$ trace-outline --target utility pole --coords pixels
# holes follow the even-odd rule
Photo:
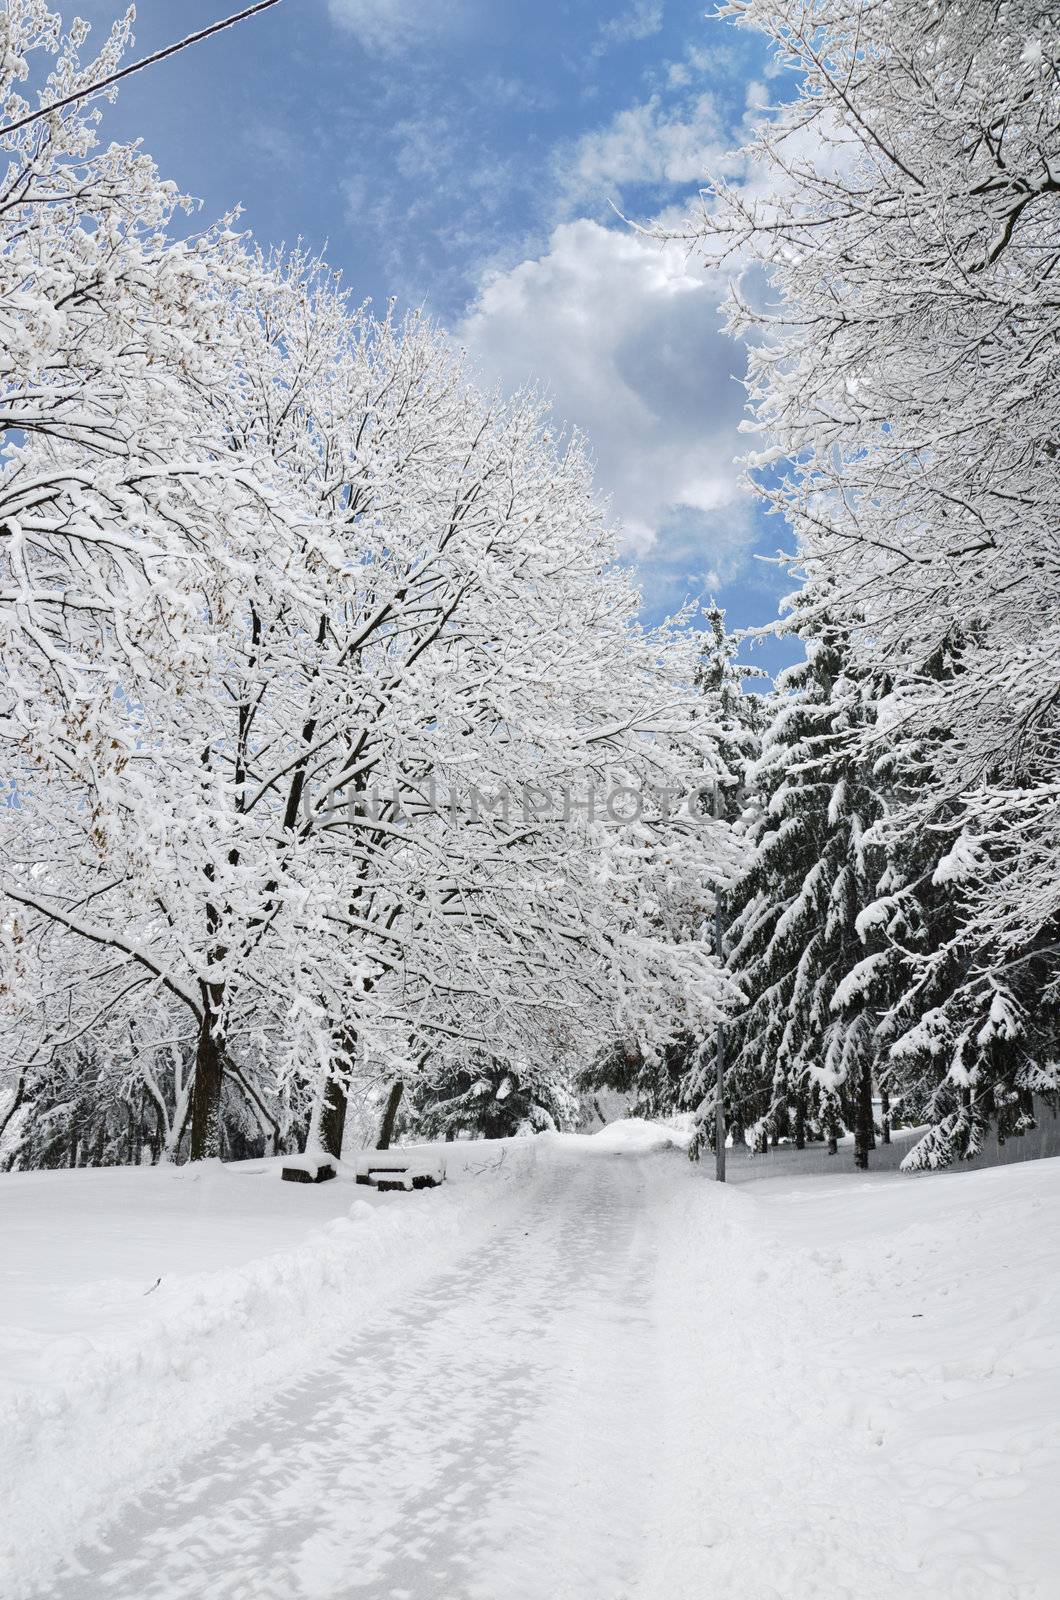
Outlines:
[[[724,1019],[719,1019],[716,1032],[716,1088],[715,1111],[715,1180],[724,1184],[726,1180],[726,1124],[724,1102],[724,1084],[726,1033]],[[714,935],[715,951],[719,962],[723,960],[723,898],[720,889],[716,887],[715,896]],[[715,781],[714,790],[714,816],[716,820],[721,820],[721,786]]]

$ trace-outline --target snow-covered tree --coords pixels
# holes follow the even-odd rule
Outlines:
[[[731,1030],[730,1090],[736,1127],[749,1129],[756,1148],[790,1133],[801,1147],[810,1131],[828,1139],[832,1149],[845,1120],[855,1127],[857,1164],[865,1166],[873,1140],[872,1095],[877,1002],[883,973],[878,955],[864,949],[856,927],[859,913],[873,898],[883,853],[865,838],[881,810],[858,746],[858,734],[872,718],[871,696],[853,664],[847,631],[832,624],[818,637],[806,637],[807,660],[781,673],[769,704],[770,717],[752,780],[757,791],[751,867],[737,891],[727,934],[728,963],[749,1001]],[[796,602],[796,622],[807,605],[801,595]]]
[[[685,235],[713,258],[756,269],[733,287],[729,324],[749,340],[750,427],[763,437],[748,466],[759,494],[790,521],[820,614],[847,624],[859,667],[886,689],[862,742],[870,763],[899,742],[917,766],[916,748],[943,738],[938,759],[920,759],[916,785],[900,773],[880,838],[910,841],[910,881],[923,886],[915,840],[946,841],[930,872],[944,910],[926,894],[906,980],[913,988],[905,1036],[893,1040],[893,1057],[946,1060],[943,1076],[960,1147],[973,1120],[992,1112],[980,1051],[997,1062],[1017,1044],[1025,1059],[1015,1075],[998,1065],[1003,1096],[1055,1087],[1055,1050],[1031,1018],[1052,1016],[1057,977],[1060,757],[1055,686],[1060,676],[1060,479],[1057,273],[1060,269],[1060,38],[1053,7],[1039,0],[878,0],[821,6],[811,0],[733,0],[721,12],[771,38],[780,64],[799,78],[795,96],[757,121],[742,178],[715,182]],[[914,1013],[936,984],[948,995],[945,1024]],[[960,671],[925,669],[959,640]]]
[[[418,1092],[415,1137],[452,1140],[460,1136],[494,1139],[570,1127],[577,1116],[577,1102],[572,1092],[554,1072],[526,1062],[509,1063],[474,1053],[463,1064],[455,1064]]]
[[[687,1034],[682,1034],[662,1047],[648,1052],[627,1038],[614,1039],[583,1066],[575,1079],[576,1086],[582,1095],[591,1096],[602,1089],[624,1097],[630,1115],[651,1119],[664,1118],[686,1108],[689,1103],[687,1084],[690,1060],[698,1060],[699,1041]],[[692,1093],[699,1089],[697,1104],[704,1097],[697,1081]]]
[[[711,798],[713,812],[731,826],[741,854],[741,877],[748,867],[747,851],[756,816],[751,780],[766,721],[764,696],[759,692],[748,692],[747,683],[765,684],[768,674],[741,658],[746,636],[727,630],[724,611],[713,600],[705,612],[706,625],[696,680],[709,715],[719,728],[719,749],[725,768],[725,781],[716,786]],[[717,1028],[684,1039],[679,1050],[669,1052],[667,1079],[680,1075],[673,1104],[695,1112],[696,1130],[690,1148],[691,1158],[698,1159],[704,1144],[712,1144],[715,1139],[719,1033]],[[740,1138],[742,1104],[730,1091],[725,1094],[728,1123]],[[716,947],[719,918],[702,931]],[[721,924],[728,919],[730,908],[722,890]]]
[[[531,395],[503,402],[478,393],[448,341],[423,318],[378,320],[355,306],[319,260],[261,255],[223,228],[190,243],[166,239],[175,197],[131,147],[96,153],[93,115],[73,106],[16,137],[0,261],[21,287],[2,303],[20,334],[4,391],[9,441],[0,482],[5,561],[4,714],[12,780],[3,826],[6,1049],[15,1099],[79,1041],[138,1020],[134,1059],[172,1151],[189,1123],[192,1156],[219,1154],[233,1085],[275,1144],[299,1126],[338,1149],[347,1087],[359,1070],[390,1081],[457,1046],[521,1060],[542,1021],[618,1019],[650,1046],[710,1017],[728,987],[709,951],[676,932],[686,907],[703,905],[731,867],[723,829],[667,799],[641,814],[649,790],[668,797],[721,769],[694,687],[694,646],[681,626],[644,633],[578,438],[557,439],[544,406]],[[57,90],[75,73],[80,27],[60,46],[55,21],[31,6],[14,13],[10,71],[17,76],[32,44],[61,49]],[[572,796],[580,815],[556,815],[556,798]],[[632,815],[610,809],[614,794],[635,802]]]
[[[726,770],[726,781],[719,786],[718,797],[722,814],[733,823],[740,821],[748,803],[749,773],[758,756],[764,720],[762,692],[748,690],[748,684],[757,684],[763,689],[770,675],[745,658],[749,635],[727,629],[725,611],[714,600],[704,612],[705,624],[695,683],[704,697],[708,718],[719,728],[718,749]]]
[[[710,847],[706,857],[674,837],[660,849],[626,849],[625,882],[649,888],[646,903],[652,924],[665,931],[672,948],[693,968],[705,951],[714,955],[714,911],[718,898],[739,879],[747,854],[737,826],[744,804],[746,770],[756,743],[760,698],[745,692],[743,680],[765,678],[765,674],[737,659],[742,639],[726,630],[723,611],[714,602],[702,612],[706,625],[690,631],[694,721],[680,742],[685,770],[692,773],[699,824]],[[632,1112],[652,1118],[703,1106],[716,1073],[712,1045],[718,1015],[734,1013],[742,999],[734,986],[711,1007],[688,1006],[689,984],[670,993],[670,1027],[628,1025],[633,1018],[621,1010],[611,1031],[586,1054],[574,1077],[583,1094],[602,1087],[628,1096]],[[708,759],[704,764],[703,734],[710,736]],[[633,982],[631,992],[642,997],[647,987]]]
[[[0,138],[7,162],[0,191],[0,317],[4,363],[0,378],[0,428],[5,444],[0,485],[0,728],[9,786],[5,833],[5,943],[18,962],[18,945],[35,937],[23,913],[39,916],[95,946],[102,970],[85,975],[98,1011],[118,992],[140,1005],[146,989],[201,1010],[201,997],[138,941],[137,912],[84,922],[77,912],[98,895],[114,903],[154,854],[153,823],[141,830],[147,791],[141,781],[183,695],[194,703],[204,668],[203,617],[236,590],[241,558],[285,519],[269,483],[268,460],[222,429],[232,377],[233,345],[226,326],[227,287],[254,278],[257,266],[225,225],[184,241],[166,237],[180,198],[134,145],[99,145],[96,112],[80,101]],[[38,3],[5,7],[0,96],[14,120],[27,108],[14,86],[33,75],[35,55],[52,53],[57,62],[39,91],[43,104],[98,82],[114,68],[128,39],[132,13],[116,26],[100,56],[83,69],[77,58],[88,29],[78,21],[64,37],[58,17]],[[61,889],[47,877],[55,853],[70,866]],[[63,1038],[48,1019],[42,1030],[49,1050]],[[147,894],[148,916],[166,916]]]
[[[74,738],[89,742],[91,718],[108,696],[135,697],[139,676],[151,681],[164,643],[179,664],[189,595],[222,560],[218,529],[245,533],[269,505],[258,458],[231,445],[219,454],[209,416],[228,391],[231,352],[220,285],[251,270],[238,238],[223,225],[185,240],[166,237],[181,199],[134,145],[98,145],[97,113],[79,102],[0,139],[7,165],[0,188],[0,347],[0,428],[6,443],[0,495],[0,622],[5,664],[0,727],[10,746],[40,751]],[[63,37],[58,18],[38,3],[4,8],[0,97],[9,116],[26,107],[14,86],[29,74],[34,51],[58,53],[41,95],[46,101],[108,75],[128,40],[130,18],[116,25],[102,53],[83,70],[76,55],[89,30],[79,22]]]
[[[878,1080],[905,1122],[930,1122],[929,1132],[904,1159],[906,1169],[943,1166],[977,1153],[991,1124],[1001,1139],[1034,1126],[1034,1096],[1055,1094],[1058,1029],[1057,1004],[1051,992],[1052,951],[1034,942],[1014,961],[977,930],[968,894],[994,866],[982,841],[967,834],[961,805],[935,806],[926,815],[919,797],[936,789],[948,755],[948,732],[940,727],[932,736],[909,737],[897,729],[889,750],[877,756],[873,775],[887,801],[883,821],[874,831],[888,858],[874,901],[859,915],[858,931],[889,963],[890,1005],[878,1029]],[[922,667],[922,676],[932,678],[961,672],[961,641],[953,640]]]

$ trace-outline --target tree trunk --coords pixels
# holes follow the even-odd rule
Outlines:
[[[393,1135],[398,1111],[404,1088],[403,1080],[396,1080],[391,1087],[381,1124],[376,1149],[385,1150],[389,1148]]]
[[[214,1024],[214,1013],[207,1007],[202,1020],[196,1051],[194,1086],[192,1096],[192,1124],[190,1157],[192,1161],[217,1158],[221,1152],[221,1091],[223,1079],[223,1041]]]
[[[0,1122],[0,1138],[4,1133],[8,1125],[21,1106],[23,1101],[26,1081],[26,1075],[23,1071],[19,1076],[12,1101]]]
[[[858,1169],[867,1170],[869,1165],[869,1152],[875,1145],[873,1122],[872,1099],[872,1077],[870,1064],[866,1061],[863,1066],[859,1077],[855,1110],[855,1164]]]
[[[326,1086],[320,1114],[320,1143],[326,1151],[337,1159],[341,1159],[348,1100],[348,1085],[354,1062],[356,1047],[356,1034],[351,1028],[343,1028],[337,1035],[331,1074]]]
[[[796,1150],[804,1150],[806,1142],[806,1107],[805,1096],[800,1092],[795,1099],[795,1123],[794,1142]]]
[[[326,1087],[320,1122],[320,1138],[323,1148],[337,1159],[341,1159],[347,1106],[347,1090],[344,1082],[335,1077],[330,1077]]]
[[[881,1135],[883,1144],[888,1146],[891,1142],[891,1130],[889,1094],[885,1088],[881,1088]]]
[[[829,1090],[823,1092],[820,1105],[822,1129],[827,1140],[827,1154],[832,1155],[838,1154],[839,1118],[839,1110],[834,1092]]]
[[[160,1160],[165,1163],[175,1163],[179,1156],[181,1145],[191,1117],[194,1082],[194,1069],[188,1080],[186,1080],[178,1098],[173,1119],[166,1133]]]
[[[144,1109],[142,1103],[138,1108],[128,1103],[126,1107],[129,1123],[128,1165],[139,1166],[141,1162],[143,1143],[143,1120]]]
[[[150,1137],[150,1144],[152,1160],[152,1165],[159,1165],[165,1145],[166,1135],[166,1126],[162,1109],[156,1102],[152,1101],[155,1117],[154,1131]]]

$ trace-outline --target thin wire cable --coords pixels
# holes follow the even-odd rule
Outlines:
[[[119,70],[100,81],[30,112],[21,118],[0,128],[0,139],[53,112],[100,92],[126,78],[177,53],[182,50],[280,3],[280,0],[257,0],[256,4],[250,6],[189,36]]]

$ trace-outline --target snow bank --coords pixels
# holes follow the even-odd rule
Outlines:
[[[1060,1312],[1053,1246],[1060,1220],[1060,1161],[911,1180],[894,1174],[864,1175],[831,1184],[810,1178],[722,1188],[708,1182],[668,1198],[655,1318],[669,1329],[670,1414],[659,1417],[660,1435],[675,1442],[653,1514],[657,1535],[653,1582],[643,1600],[710,1593],[746,1599],[858,1596],[863,1600],[1052,1600],[1060,1570],[1060,1530],[1048,1511],[1060,1487]]]
[[[279,1162],[206,1170],[127,1169],[7,1175],[0,1180],[0,1216],[4,1238],[0,1381],[0,1593],[8,1600],[30,1591],[79,1540],[90,1537],[110,1511],[266,1402],[275,1387],[289,1382],[414,1286],[503,1226],[506,1200],[532,1169],[538,1152],[530,1141],[503,1141],[502,1148],[475,1146],[450,1162],[450,1183],[432,1192],[382,1196],[344,1182],[307,1186],[278,1183]]]
[[[647,1154],[671,1148],[687,1150],[692,1134],[683,1127],[660,1122],[653,1122],[631,1117],[616,1121],[605,1126],[585,1140],[587,1153]]]

